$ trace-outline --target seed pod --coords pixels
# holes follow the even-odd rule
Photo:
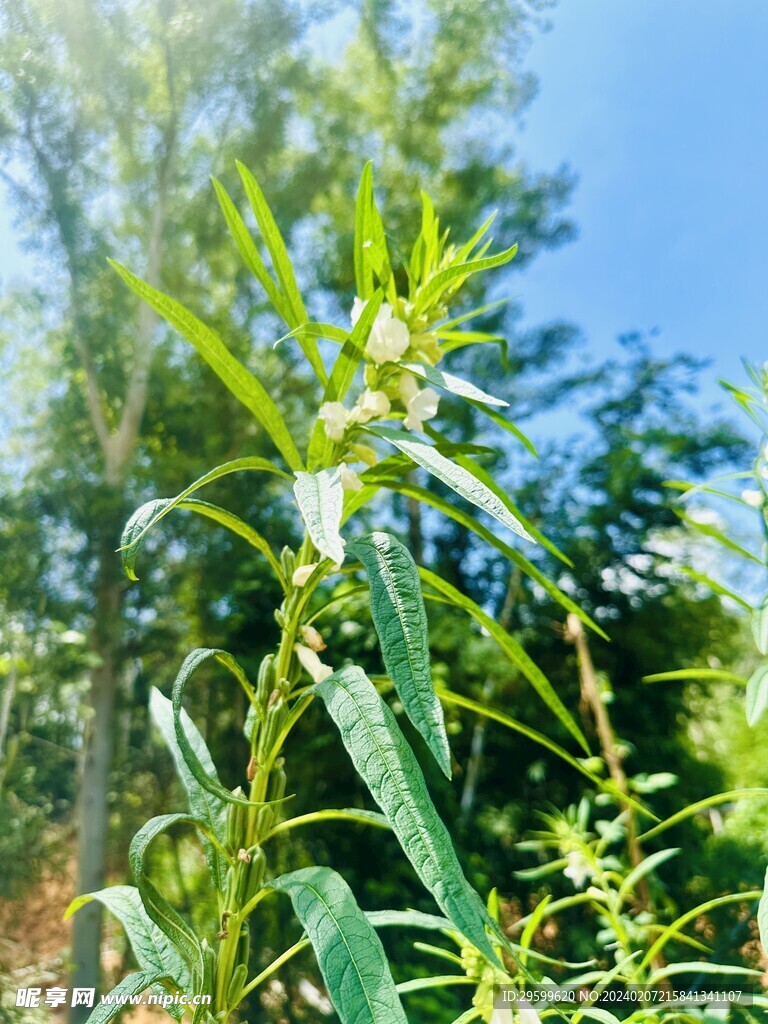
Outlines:
[[[247,966],[249,962],[250,950],[250,927],[246,922],[241,929],[236,952],[236,962]]]
[[[236,884],[236,872],[234,866],[230,865],[227,871],[225,882],[226,905],[230,906],[231,902],[231,898],[234,893]]]
[[[285,616],[282,610],[278,609],[274,612],[275,620],[280,628],[284,629],[286,625],[286,621]]]
[[[272,807],[268,806],[264,806],[258,809],[255,819],[255,836],[260,839],[264,837],[269,831],[274,823],[275,817]]]
[[[286,786],[286,775],[283,767],[284,761],[281,757],[275,764],[270,774],[267,787],[267,800],[272,801],[279,801],[284,797]]]
[[[227,1007],[233,1007],[239,1002],[247,977],[248,968],[246,964],[241,963],[234,969],[227,992]]]
[[[295,554],[290,547],[286,546],[281,550],[280,560],[282,569],[286,579],[291,579],[296,566],[296,558]]]
[[[226,816],[226,837],[228,848],[234,852],[243,846],[247,808],[240,804],[229,803],[227,807]],[[239,785],[233,792],[233,796],[243,799],[245,795],[242,789]]]
[[[274,689],[270,696],[259,740],[259,752],[263,757],[270,753],[286,717],[287,713],[286,703],[280,690]]]
[[[246,891],[246,899],[251,899],[262,887],[266,873],[267,863],[266,856],[262,848],[257,846],[251,849],[251,861],[247,868],[248,876]]]
[[[275,672],[274,667],[275,655],[271,652],[261,662],[258,673],[256,693],[259,706],[263,707],[266,702],[268,696],[274,688],[275,684]]]

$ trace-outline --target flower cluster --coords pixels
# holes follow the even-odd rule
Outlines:
[[[420,387],[417,376],[401,364],[407,354],[415,361],[433,365],[442,357],[434,334],[412,334],[406,321],[395,315],[392,304],[381,303],[366,343],[365,389],[358,397],[352,409],[337,401],[324,403],[318,412],[327,436],[333,443],[342,444],[349,429],[376,420],[385,420],[393,415],[393,404],[399,403],[404,414],[403,423],[408,430],[423,432],[425,422],[434,418],[438,412],[439,395],[430,387]],[[344,489],[359,489],[361,485],[356,473],[343,462],[340,467]],[[351,313],[352,326],[356,325],[367,303],[356,296]],[[408,304],[404,303],[406,315]]]

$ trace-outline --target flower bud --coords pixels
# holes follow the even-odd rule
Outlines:
[[[311,651],[318,652],[325,650],[327,646],[324,641],[320,633],[313,627],[309,625],[303,625],[300,629],[300,634],[304,643]]]
[[[292,582],[295,587],[303,587],[307,582],[316,568],[318,563],[311,563],[297,567],[292,576]]]
[[[333,669],[329,666],[322,663],[315,652],[309,648],[299,644],[295,644],[294,650],[302,666],[307,672],[315,683],[321,682],[333,674]]]

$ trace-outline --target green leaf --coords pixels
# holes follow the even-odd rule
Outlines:
[[[138,965],[142,970],[158,976],[164,975],[172,978],[177,987],[184,991],[188,991],[192,983],[190,972],[185,962],[163,931],[147,916],[137,887],[124,885],[115,885],[93,893],[82,895],[71,902],[65,914],[65,921],[83,906],[95,900],[99,902],[117,918],[126,933]],[[179,1007],[179,1018],[183,1012],[183,1007]]]
[[[408,927],[445,932],[454,932],[455,929],[451,921],[446,918],[411,910],[402,911],[392,910],[366,912],[367,918],[375,928],[388,927]]]
[[[400,983],[397,987],[398,994],[404,994],[425,989],[440,987],[446,987],[456,985],[472,985],[477,986],[477,980],[469,977],[465,974],[461,975],[454,974],[440,976],[416,978],[406,982]]]
[[[165,980],[164,976],[151,971],[141,971],[129,974],[118,983],[105,998],[113,1001],[99,1003],[89,1016],[86,1024],[107,1024],[127,1007],[125,999],[140,995],[147,989]]]
[[[762,656],[768,655],[768,598],[762,602],[759,608],[755,609],[752,614],[752,629],[755,645]]]
[[[582,732],[543,673],[527,654],[516,640],[474,602],[451,585],[427,569],[420,568],[419,572],[423,580],[432,587],[450,604],[467,612],[485,629],[501,648],[510,660],[530,682],[541,698],[585,751],[589,755],[590,751]]]
[[[404,365],[405,369],[417,377],[456,396],[482,404],[503,407],[508,407],[509,403],[503,400],[495,398],[463,379],[442,371],[435,367],[428,365],[409,363]]]
[[[672,848],[655,852],[643,858],[641,862],[635,866],[623,880],[619,889],[619,897],[625,897],[634,890],[635,884],[655,870],[664,863],[681,852],[679,848]]]
[[[757,667],[747,682],[746,695],[746,710],[748,726],[754,726],[761,719],[768,705],[768,662]]]
[[[713,524],[697,520],[682,510],[675,509],[676,514],[689,526],[704,536],[714,540],[727,550],[759,565],[763,565],[763,560],[734,541]]]
[[[394,983],[383,947],[373,927],[360,909],[349,886],[336,872],[326,867],[310,867],[283,875],[267,883],[271,888],[289,894],[296,914],[305,929],[314,949],[331,1000],[343,1024],[408,1024]]]
[[[343,505],[343,492],[339,468],[335,467],[322,470],[316,473],[297,472],[294,492],[301,515],[313,543],[321,555],[330,559],[335,564],[341,564],[344,560],[344,543],[340,534],[340,528]]]
[[[355,541],[347,550],[361,561],[369,578],[371,591],[371,610],[385,665],[409,719],[421,734],[446,777],[451,778],[451,760],[442,707],[435,693],[431,675],[427,617],[422,596],[418,569],[408,550],[395,538],[388,533],[378,532]]]
[[[296,827],[326,821],[348,821],[359,824],[390,830],[390,825],[387,819],[380,813],[360,808],[346,808],[342,809],[323,809],[285,820],[276,825],[269,833],[270,837],[283,833]]]
[[[171,755],[178,775],[187,792],[190,812],[206,824],[222,845],[226,845],[226,803],[201,786],[190,771],[176,736],[172,702],[153,686],[150,691],[150,713],[153,721],[161,733]],[[183,707],[180,712],[181,725],[188,743],[206,773],[216,784],[220,785],[218,774],[209,751],[202,736]],[[214,846],[203,837],[203,843],[209,867],[217,890],[224,891],[225,868]]]
[[[720,596],[729,598],[738,604],[747,611],[751,611],[752,607],[747,601],[735,592],[705,574],[687,566],[677,565],[676,569],[694,581],[707,587]]]
[[[476,273],[503,265],[513,259],[518,249],[518,245],[514,245],[508,249],[490,257],[482,258],[449,267],[433,276],[422,289],[417,291],[416,312],[424,310],[448,288],[455,283],[460,283],[468,277]]]
[[[621,792],[612,781],[601,778],[588,770],[580,760],[574,757],[544,734],[521,723],[498,709],[480,703],[462,695],[443,689],[439,695],[443,703],[447,703],[473,712],[494,721],[522,735],[549,750],[580,773],[598,788],[610,794],[616,800],[630,805],[638,812],[656,820],[656,816],[633,798]]]
[[[186,764],[192,776],[203,789],[226,803],[237,803],[248,807],[255,806],[247,800],[236,797],[215,778],[210,775],[204,760],[201,760],[200,753],[190,741],[184,727],[182,701],[186,687],[191,677],[199,666],[210,659],[214,659],[228,669],[242,687],[251,704],[255,703],[255,694],[243,671],[232,655],[222,650],[201,648],[190,653],[184,661],[174,683],[172,693],[172,702],[176,740]]]
[[[706,668],[694,668],[690,669],[677,670],[644,676],[642,680],[645,683],[652,683],[669,681],[702,680],[712,679],[737,683],[741,685],[746,685],[746,681],[741,676],[725,670]]]
[[[219,335],[176,301],[144,282],[118,263],[110,260],[110,264],[134,292],[190,341],[232,394],[250,411],[267,432],[292,470],[303,469],[302,460],[280,411],[263,385],[229,351]]]
[[[639,841],[645,842],[666,830],[710,807],[723,803],[729,803],[739,799],[755,797],[768,797],[768,788],[749,788],[721,792],[690,804],[647,831],[638,837]]]
[[[747,902],[761,898],[761,892],[752,891],[732,893],[706,901],[681,915],[674,922],[667,926],[646,952],[639,966],[639,970],[646,969],[671,939],[677,938],[680,931],[686,924],[704,914],[721,906],[736,902]]]
[[[190,498],[179,503],[177,507],[182,510],[189,510],[224,527],[234,534],[240,537],[265,556],[281,586],[285,589],[286,583],[281,565],[272,550],[267,540],[251,526],[229,511],[210,503]]]
[[[648,979],[648,985],[655,985],[665,978],[686,973],[710,975],[726,975],[745,977],[760,977],[762,972],[742,966],[730,964],[721,964],[705,961],[687,961],[667,965],[651,973]]]
[[[368,299],[373,292],[373,274],[367,254],[367,242],[370,242],[370,210],[373,203],[373,186],[372,163],[368,160],[363,170],[357,194],[356,204],[354,246],[354,264],[357,296],[363,299]]]
[[[494,926],[482,902],[464,877],[448,832],[438,815],[431,800],[419,765],[392,713],[363,671],[358,666],[348,666],[336,672],[326,680],[314,686],[314,690],[323,700],[340,733],[344,744],[357,770],[390,823],[397,838],[419,877],[457,929],[493,962],[497,959],[484,928]]]
[[[206,824],[190,815],[176,813],[157,816],[145,823],[132,840],[129,851],[129,861],[142,903],[149,917],[168,939],[191,969],[193,983],[203,978],[203,951],[198,939],[189,925],[158,891],[146,873],[146,858],[149,847],[155,838],[177,823],[191,824],[205,832]]]
[[[436,451],[434,447],[402,432],[383,427],[373,428],[368,427],[369,432],[391,443],[428,472],[452,489],[461,497],[492,516],[503,525],[525,539],[533,541],[532,537],[492,491],[464,468],[455,464]]]
[[[536,583],[555,601],[562,607],[578,616],[585,625],[604,639],[608,639],[605,633],[579,605],[573,601],[534,564],[518,551],[500,539],[468,513],[454,505],[451,505],[425,487],[421,487],[409,480],[394,480],[385,484],[389,489],[408,498],[415,498],[424,504],[428,505],[469,529],[480,538],[499,551],[523,572],[528,578]]]
[[[123,530],[120,549],[124,571],[131,579],[136,580],[135,565],[138,554],[149,531],[165,516],[175,508],[183,504],[186,498],[207,485],[229,474],[242,471],[254,471],[270,473],[289,481],[290,476],[265,459],[258,457],[245,457],[228,462],[205,474],[172,499],[158,499],[145,503],[131,516]]]

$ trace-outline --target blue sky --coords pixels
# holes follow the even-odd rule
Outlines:
[[[659,330],[653,346],[659,354],[683,350],[714,359],[703,381],[706,400],[718,399],[717,375],[741,381],[740,356],[761,362],[768,357],[768,135],[765,122],[768,105],[768,3],[763,0],[563,0],[551,13],[551,31],[536,35],[526,63],[540,79],[540,92],[526,116],[518,148],[532,169],[553,169],[566,160],[580,177],[570,211],[579,228],[579,239],[558,252],[541,255],[516,282],[530,324],[563,317],[577,323],[585,331],[588,355],[597,360],[617,352],[616,335],[627,330]],[[31,273],[31,265],[14,244],[7,207],[0,200],[0,280],[21,272]]]
[[[582,326],[594,358],[616,353],[615,337],[624,330],[660,330],[653,349],[660,354],[684,350],[714,360],[704,379],[704,397],[711,402],[719,397],[716,375],[742,381],[741,356],[763,363],[768,357],[768,135],[765,124],[768,110],[768,4],[761,0],[563,0],[551,15],[552,30],[534,38],[527,64],[539,76],[540,90],[526,117],[519,149],[533,168],[554,168],[565,159],[580,176],[571,210],[579,229],[579,240],[557,252],[541,256],[518,281],[528,323],[562,316]]]

